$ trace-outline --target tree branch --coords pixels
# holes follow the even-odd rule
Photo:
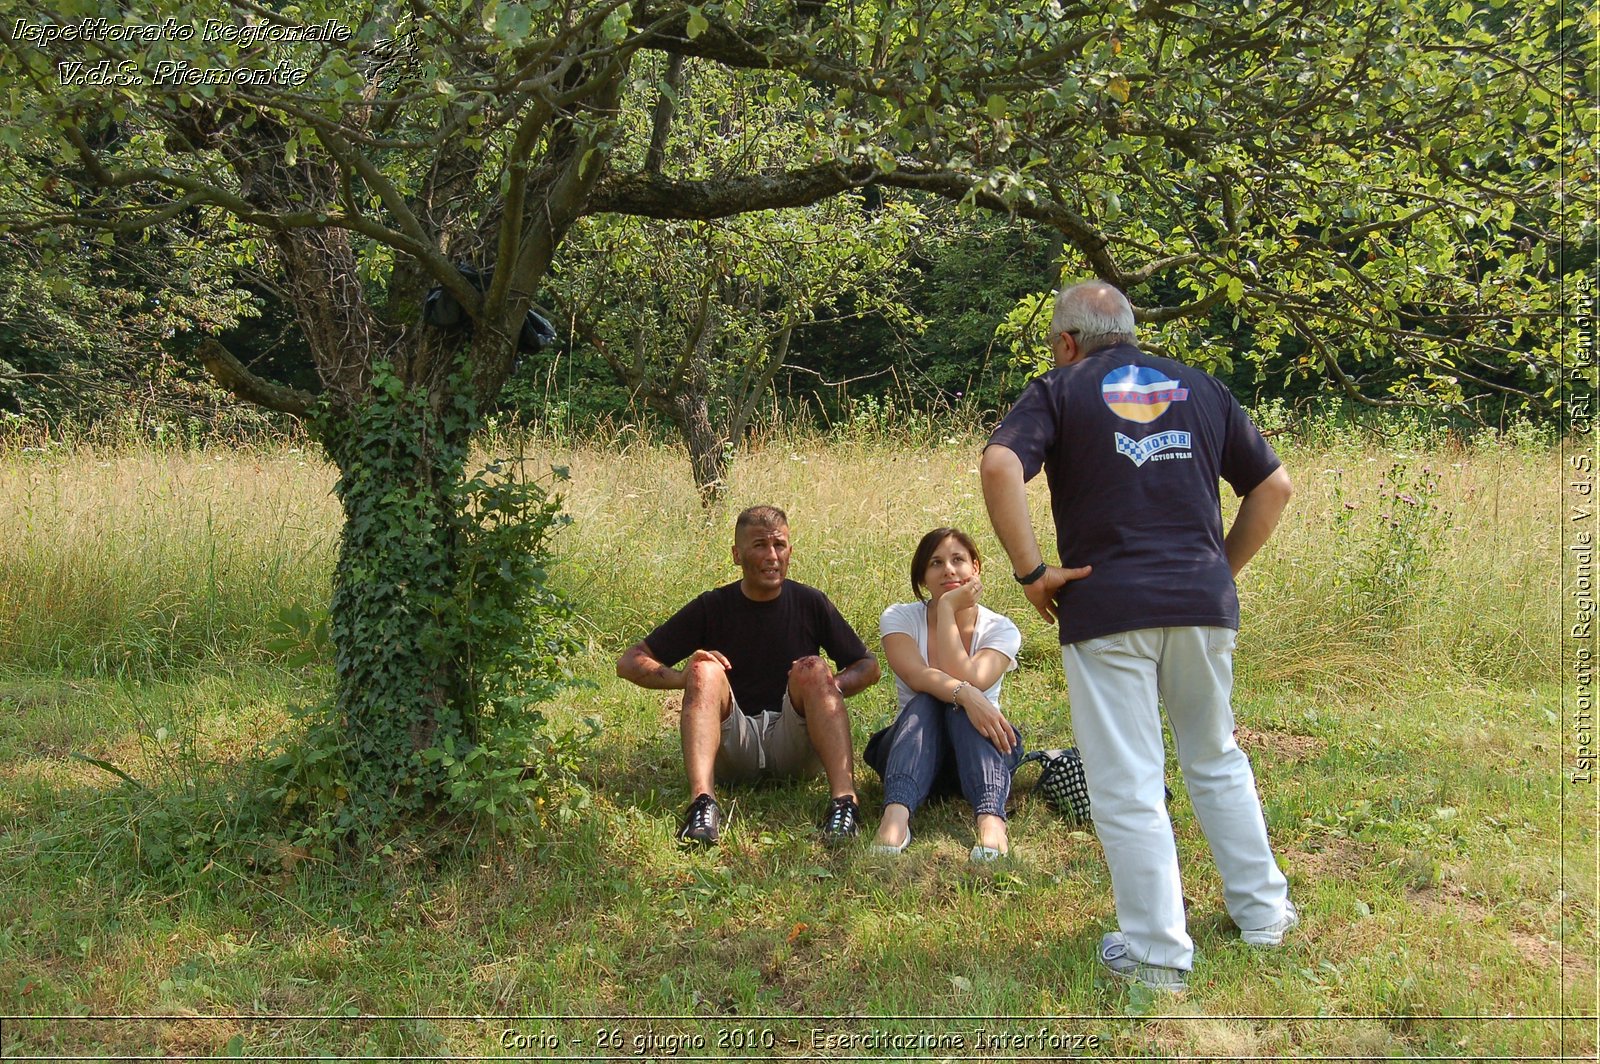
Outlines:
[[[268,408],[303,418],[307,416],[316,404],[317,397],[308,392],[268,381],[252,373],[216,340],[207,337],[199,346],[203,366],[217,383],[243,400]]]
[[[755,411],[756,405],[767,392],[786,362],[794,325],[790,323],[784,326],[773,345],[772,350],[758,379],[745,390],[729,423],[727,435],[730,441],[738,442]]]
[[[667,141],[683,77],[684,57],[675,53],[669,59],[653,115],[651,135],[644,164],[644,173],[659,174],[663,166]]]
[[[1317,351],[1327,369],[1349,398],[1363,405],[1392,408],[1412,405],[1399,400],[1382,400],[1367,396],[1344,371],[1337,358],[1312,328],[1296,314],[1286,311],[1285,315],[1300,336]]]
[[[1135,317],[1137,322],[1151,324],[1162,323],[1186,317],[1198,316],[1207,312],[1222,301],[1226,295],[1226,288],[1219,286],[1199,299],[1186,304],[1173,307],[1165,307],[1149,310],[1135,309]]]
[[[1128,288],[1134,288],[1146,283],[1155,275],[1171,269],[1193,264],[1204,260],[1205,256],[1198,253],[1186,253],[1166,257],[1153,261],[1138,269],[1123,275]]]
[[[317,124],[317,135],[335,160],[355,170],[369,187],[376,192],[387,210],[398,220],[402,231],[412,242],[411,253],[424,263],[442,284],[452,288],[452,293],[459,300],[468,293],[476,300],[477,294],[463,284],[457,292],[451,282],[457,280],[456,271],[444,256],[438,253],[433,236],[425,230],[398,189],[362,152],[354,148],[338,131],[327,124]],[[464,306],[473,307],[475,302],[462,301]]]
[[[921,190],[958,202],[970,198],[980,207],[1046,223],[1059,231],[1086,259],[1097,276],[1124,290],[1128,287],[1128,276],[1117,265],[1107,252],[1108,240],[1088,221],[1059,202],[1022,198],[1013,203],[985,187],[986,180],[945,170],[923,170],[898,169],[878,176],[875,181],[883,185]]]
[[[733,69],[784,70],[809,80],[877,97],[892,96],[898,89],[884,79],[868,76],[848,65],[842,65],[790,44],[775,26],[765,26],[754,32],[733,27],[719,17],[708,17],[708,26],[692,40],[688,31],[689,13],[686,9],[665,15],[635,37],[638,46],[689,57],[703,58]],[[655,18],[651,12],[641,11],[641,20]]]
[[[602,181],[584,207],[583,214],[615,213],[661,219],[710,220],[762,209],[806,206],[848,189],[871,183],[877,171],[868,164],[827,163],[784,173],[706,180],[670,180],[658,174],[642,173],[615,176]]]

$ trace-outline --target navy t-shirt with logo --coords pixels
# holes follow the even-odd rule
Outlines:
[[[733,666],[727,675],[736,703],[747,716],[781,708],[792,662],[825,650],[839,672],[872,653],[823,592],[793,580],[784,580],[777,598],[760,603],[747,598],[738,581],[702,593],[654,630],[643,640],[653,656],[672,667],[700,648],[723,652]]]
[[[1019,455],[1026,480],[1045,470],[1062,565],[1095,567],[1089,577],[1066,584],[1058,597],[1060,640],[1065,644],[1136,629],[1185,626],[1238,627],[1238,599],[1224,547],[1219,478],[1243,497],[1281,465],[1278,457],[1225,386],[1203,371],[1123,345],[1105,349],[1033,380],[989,440]]]

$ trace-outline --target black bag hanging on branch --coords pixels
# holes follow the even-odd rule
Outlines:
[[[1037,750],[1024,756],[1019,762],[1017,768],[1032,761],[1041,762],[1041,771],[1033,789],[1051,809],[1076,824],[1087,824],[1091,821],[1089,797],[1081,759],[1077,749],[1073,748]]]
[[[423,304],[423,319],[427,324],[448,332],[461,332],[464,336],[472,333],[472,322],[458,301],[442,286],[435,286],[428,291]],[[518,337],[518,352],[536,354],[555,344],[558,338],[555,327],[542,315],[530,307],[525,316]],[[492,283],[494,268],[478,269],[468,264],[457,264],[457,270],[468,283],[479,292],[485,292]]]

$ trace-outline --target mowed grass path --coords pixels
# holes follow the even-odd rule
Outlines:
[[[1099,845],[1022,794],[1014,805],[1015,859],[988,871],[968,867],[968,815],[952,803],[919,814],[916,842],[899,861],[821,848],[811,830],[824,798],[820,784],[734,790],[727,843],[713,854],[682,854],[670,839],[684,801],[673,698],[616,681],[614,656],[698,590],[736,577],[727,552],[738,507],[772,501],[791,513],[795,578],[825,589],[872,646],[881,607],[906,596],[909,550],[929,526],[964,525],[993,554],[974,470],[979,441],[963,438],[930,448],[775,441],[739,460],[725,507],[701,513],[680,454],[657,448],[517,448],[530,467],[570,466],[559,579],[575,600],[590,649],[573,665],[586,684],[549,708],[558,722],[602,721],[590,766],[591,810],[548,840],[482,840],[458,827],[344,866],[308,859],[285,839],[223,847],[237,810],[227,792],[329,682],[325,667],[285,670],[264,649],[267,621],[286,605],[324,603],[339,519],[327,466],[295,451],[39,452],[0,455],[0,1012],[0,1052],[21,1054],[605,1056],[618,1059],[756,1056],[1195,1058],[1594,1056],[1596,796],[1564,781],[1567,735],[1560,690],[1560,455],[1504,445],[1398,451],[1354,443],[1282,450],[1299,489],[1279,533],[1245,575],[1236,710],[1273,834],[1305,922],[1281,951],[1260,954],[1239,945],[1175,766],[1172,805],[1199,954],[1190,993],[1177,1002],[1106,984],[1092,955],[1113,914]],[[1072,742],[1054,631],[1038,622],[995,558],[985,602],[1018,620],[1026,640],[1005,704],[1031,747]],[[888,680],[851,703],[858,743],[893,714]],[[869,769],[859,782],[870,815],[882,793]],[[113,764],[139,781],[140,791],[75,753]]]

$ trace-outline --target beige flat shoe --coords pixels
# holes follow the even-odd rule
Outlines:
[[[905,850],[911,840],[911,833],[908,828],[907,834],[900,844],[896,845],[874,842],[869,845],[868,849],[869,853],[880,855],[899,855]]]

